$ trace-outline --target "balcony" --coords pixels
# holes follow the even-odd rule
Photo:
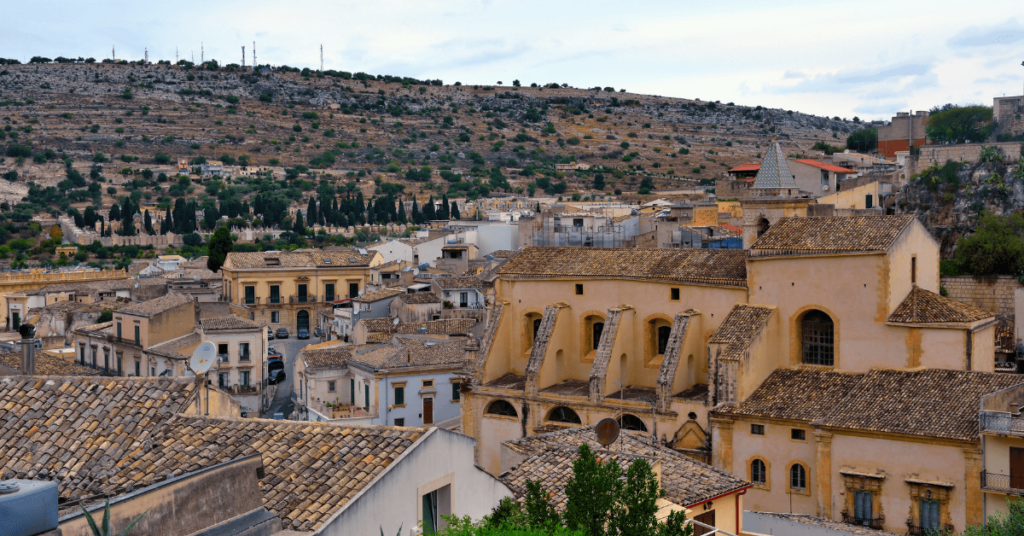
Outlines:
[[[1015,475],[981,472],[981,490],[986,491],[1015,495],[1024,495],[1024,477]]]
[[[851,515],[843,511],[842,516],[843,523],[853,525],[867,527],[878,530],[881,530],[884,522],[884,517],[870,518],[862,518]]]
[[[979,416],[979,427],[982,432],[1003,435],[1020,436],[1024,437],[1024,418],[1019,414],[1015,414],[1007,412],[982,411]]]
[[[908,529],[907,536],[932,536],[938,534],[953,534],[954,528],[952,525],[946,525],[941,528],[942,529],[921,527],[913,524],[912,522],[908,521],[907,525]]]
[[[292,304],[317,303],[317,295],[300,295],[298,296],[290,296],[288,302]]]
[[[260,304],[261,297],[251,296],[246,296],[243,300],[243,304],[246,305],[255,305]]]
[[[275,296],[273,295],[268,298],[267,304],[278,304],[282,303],[280,296]]]

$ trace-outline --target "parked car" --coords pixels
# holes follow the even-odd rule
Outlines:
[[[271,355],[276,355],[280,356],[281,354],[276,349],[273,345],[268,345],[268,354]]]
[[[274,340],[275,338],[272,328],[268,327],[267,330],[267,339],[270,340]]]
[[[272,385],[282,383],[286,378],[286,374],[283,368],[274,370],[269,374],[268,383]]]
[[[283,370],[285,367],[283,362],[281,359],[277,359],[271,358],[268,363],[268,374],[277,370]]]
[[[308,329],[304,328],[300,328],[298,331],[297,338],[300,339],[309,339],[310,335]]]
[[[285,339],[289,338],[289,333],[287,329],[285,328],[279,328],[276,333],[276,337],[279,339]]]

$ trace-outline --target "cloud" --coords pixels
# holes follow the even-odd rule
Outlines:
[[[803,79],[807,77],[804,73],[796,71],[786,70],[783,76],[784,79]]]
[[[921,87],[926,87],[937,82],[932,71],[936,64],[931,61],[912,61],[902,63],[880,66],[874,69],[865,69],[846,70],[833,73],[814,76],[792,85],[780,86],[765,86],[766,91],[780,94],[829,92],[840,93],[847,93],[865,90],[870,86],[884,82],[894,85],[904,79],[910,78],[909,84],[925,84]]]
[[[998,25],[983,27],[973,26],[964,29],[951,37],[947,42],[948,46],[955,48],[978,47],[997,45],[1002,46],[1017,42],[1024,41],[1024,27],[1015,18]]]
[[[896,111],[906,109],[908,105],[906,100],[875,100],[859,105],[852,110],[860,114],[877,115],[883,116],[887,115],[891,115]]]
[[[1021,76],[1008,73],[1004,73],[999,75],[979,78],[973,81],[974,84],[1000,84],[1010,82],[1018,82],[1021,80]]]

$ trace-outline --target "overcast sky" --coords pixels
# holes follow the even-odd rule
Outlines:
[[[108,58],[114,45],[119,59],[141,59],[147,47],[151,61],[179,57],[199,60],[201,43],[207,59],[239,63],[243,44],[250,63],[255,40],[258,62],[317,68],[322,43],[325,68],[484,84],[503,82],[567,83],[575,87],[612,86],[642,93],[776,107],[830,116],[887,118],[898,110],[923,109],[946,102],[991,104],[993,96],[1020,95],[1024,89],[1024,10],[1019,0],[835,2],[814,1],[742,2],[510,0],[247,1],[99,2],[37,0],[7,4],[0,22],[0,56],[26,61],[33,55]]]

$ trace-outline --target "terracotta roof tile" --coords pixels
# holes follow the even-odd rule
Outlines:
[[[484,288],[483,282],[478,278],[470,276],[466,276],[464,277],[437,277],[433,278],[433,282],[440,288],[443,290],[456,289],[463,289],[467,288],[472,289],[480,289]]]
[[[391,288],[386,288],[351,299],[354,302],[369,303],[393,297],[403,293],[402,290]]]
[[[855,171],[850,169],[845,168],[824,162],[808,159],[793,159],[797,162],[821,169],[838,173],[855,173]]]
[[[98,371],[78,364],[73,361],[42,353],[37,352],[35,356],[35,375],[42,375],[69,376],[90,376],[98,374]],[[0,365],[16,370],[20,370],[21,366],[21,354],[17,352],[0,353]]]
[[[502,278],[547,278],[556,277],[633,279],[746,287],[746,252],[741,250],[696,249],[615,249],[572,247],[529,247],[517,254],[497,271]]]
[[[185,294],[170,293],[155,299],[137,303],[121,309],[117,313],[136,316],[149,317],[156,315],[186,304],[190,304],[195,302],[194,298]]]
[[[405,304],[420,304],[441,303],[441,299],[436,293],[431,291],[432,292],[419,292],[403,294],[400,298]]]
[[[892,370],[873,370],[866,373],[852,373],[814,368],[778,369],[746,400],[735,407],[724,409],[720,413],[820,422],[823,426],[850,429],[972,441],[978,437],[978,411],[980,396],[1024,382],[1017,375],[932,369],[912,371]]]
[[[375,251],[361,254],[357,250],[353,249],[348,251],[299,250],[292,252],[229,252],[225,262],[229,269],[245,269],[291,267],[315,267],[320,268],[360,266],[368,266],[379,253]],[[269,264],[268,259],[273,260]]]
[[[808,254],[822,254],[856,252],[884,252],[911,223],[915,217],[911,215],[891,216],[823,217],[795,218],[783,218],[773,225],[751,245],[750,252],[752,257],[779,255]]]
[[[726,351],[717,358],[722,359],[736,359],[748,348],[751,341],[766,324],[775,309],[771,307],[744,305],[736,305],[709,340],[709,343],[727,344]]]
[[[564,487],[572,472],[572,462],[576,459],[578,446],[585,442],[603,459],[619,459],[621,465],[627,466],[637,459],[659,460],[661,464],[661,479],[666,499],[681,506],[688,506],[748,486],[747,482],[670,449],[652,443],[648,437],[637,432],[621,431],[621,443],[616,444],[614,449],[605,450],[596,440],[596,436],[592,427],[577,427],[570,429],[544,433],[526,438],[506,442],[505,446],[530,457],[499,477],[505,483],[520,497],[525,493],[525,480],[539,480],[545,489],[555,494],[554,502],[559,510],[563,510],[566,502]]]
[[[888,318],[888,322],[903,323],[969,323],[994,317],[994,315],[971,306],[915,286],[900,305],[893,312]]]
[[[248,330],[259,329],[263,326],[255,322],[232,315],[201,319],[200,323],[204,332],[209,331],[238,330]]]

